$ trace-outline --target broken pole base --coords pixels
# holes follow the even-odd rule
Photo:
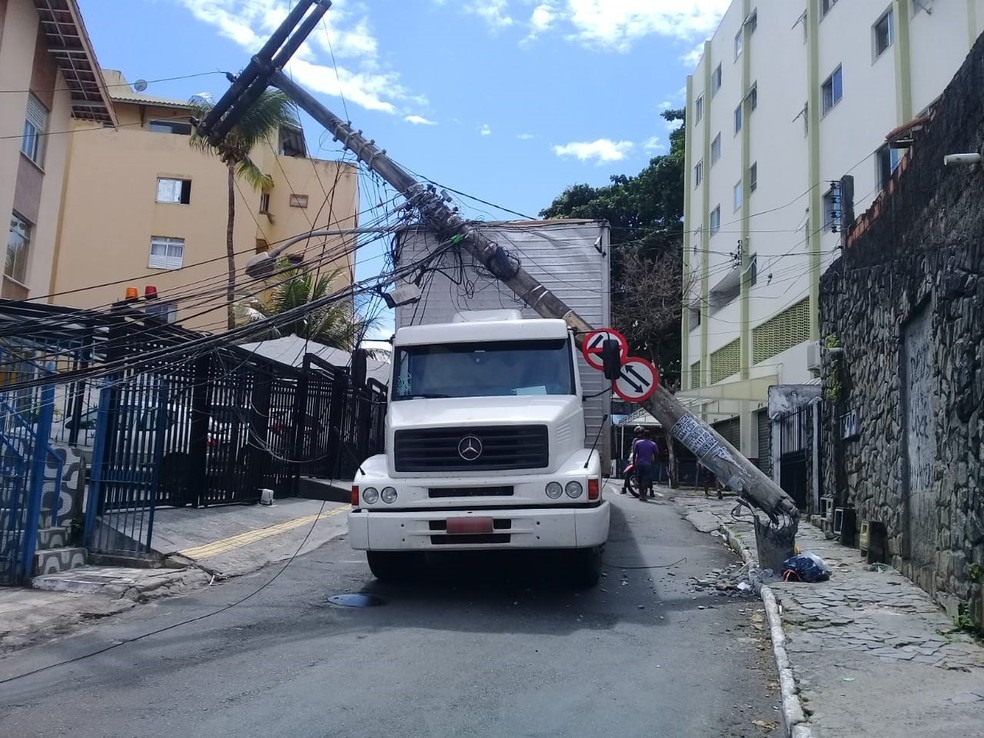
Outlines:
[[[768,569],[777,575],[781,575],[783,562],[794,555],[795,538],[798,526],[796,520],[788,520],[783,526],[772,526],[767,520],[764,522],[755,514],[754,519],[754,525],[759,565],[759,569]]]

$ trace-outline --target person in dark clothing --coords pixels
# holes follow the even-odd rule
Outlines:
[[[644,430],[642,437],[636,439],[633,443],[633,464],[636,470],[638,485],[638,498],[642,501],[646,501],[647,496],[651,497],[655,496],[652,488],[655,469],[655,460],[657,449],[656,445],[651,438],[651,434],[648,430]]]
[[[634,465],[634,449],[630,454],[629,464],[623,472],[623,487],[620,494],[628,493],[637,496],[638,482],[637,470]],[[634,430],[633,448],[635,441],[643,438],[644,429],[642,426],[636,426]]]

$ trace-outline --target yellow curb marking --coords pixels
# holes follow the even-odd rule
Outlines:
[[[308,524],[313,524],[320,519],[326,519],[349,511],[349,507],[342,507],[330,511],[306,516],[240,534],[208,544],[179,551],[179,555],[195,560],[218,555]]]

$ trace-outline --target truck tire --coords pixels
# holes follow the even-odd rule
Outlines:
[[[367,551],[367,559],[370,570],[376,578],[382,581],[402,581],[409,578],[418,571],[422,563],[422,556],[415,552],[387,551]]]
[[[602,570],[602,546],[573,550],[574,558],[571,573],[575,586],[586,589],[595,587],[598,583]]]

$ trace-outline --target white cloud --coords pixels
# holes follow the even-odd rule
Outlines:
[[[546,0],[535,8],[529,21],[530,33],[527,41],[551,29],[565,28],[569,38],[589,47],[615,51],[626,51],[639,39],[654,35],[690,41],[697,37],[706,37],[714,30],[732,0],[694,0],[684,3],[679,0]]]
[[[404,119],[404,121],[412,124],[419,125],[426,125],[430,126],[437,125],[437,123],[426,118],[418,115],[407,115]]]
[[[516,138],[520,140],[531,140],[535,138],[534,134],[527,133],[517,134]]]
[[[489,26],[495,30],[500,30],[512,26],[515,22],[513,18],[508,15],[508,0],[480,0],[468,4],[464,6],[466,11],[482,18]]]
[[[692,69],[696,68],[704,54],[704,44],[702,41],[689,51],[680,57],[680,61],[687,67]]]
[[[591,142],[575,142],[554,146],[553,150],[556,155],[562,157],[573,157],[583,161],[594,160],[598,163],[617,161],[624,159],[634,146],[633,142],[625,141],[613,141],[609,139],[599,139]]]
[[[652,136],[642,144],[643,149],[648,152],[661,152],[666,150],[666,146],[658,136]]]
[[[288,70],[303,85],[323,94],[342,97],[349,102],[369,110],[397,113],[400,103],[425,104],[424,99],[412,96],[401,84],[398,72],[382,67],[378,58],[378,44],[373,34],[364,8],[347,0],[336,0],[332,7],[288,64]],[[216,28],[220,35],[231,40],[250,53],[257,51],[284,19],[293,3],[289,0],[178,0],[198,20]]]
[[[480,135],[487,136],[491,135],[492,131],[488,124],[483,124],[480,130]]]

